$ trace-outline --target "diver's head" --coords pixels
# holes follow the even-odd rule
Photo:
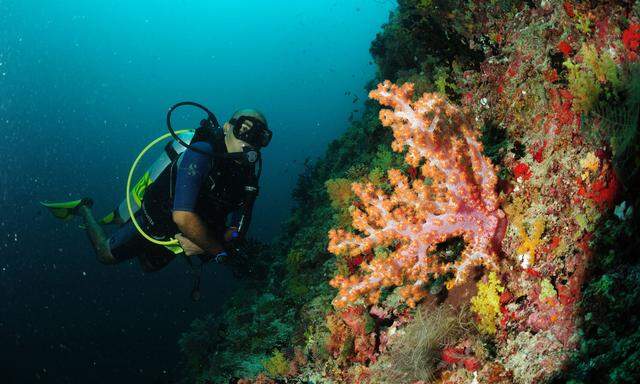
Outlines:
[[[228,153],[242,152],[244,147],[249,146],[258,150],[268,145],[271,139],[272,133],[268,128],[266,119],[262,113],[254,109],[242,109],[235,112],[228,122],[224,124],[223,128],[225,136],[225,142]]]

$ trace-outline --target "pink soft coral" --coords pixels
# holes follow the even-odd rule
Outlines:
[[[425,94],[413,103],[413,85],[408,83],[399,87],[387,81],[370,93],[370,97],[393,109],[384,109],[379,113],[382,124],[393,129],[394,137],[392,148],[398,152],[406,150],[405,162],[412,167],[419,168],[421,176],[411,182],[400,170],[392,169],[387,173],[393,192],[388,194],[370,184],[353,184],[352,189],[359,200],[358,207],[352,211],[353,225],[361,234],[354,234],[341,230],[330,230],[329,251],[337,255],[347,254],[351,257],[369,254],[376,246],[390,250],[388,257],[377,257],[360,265],[360,272],[349,277],[338,275],[330,283],[340,291],[333,305],[341,307],[364,296],[370,302],[377,302],[382,287],[403,286],[401,293],[411,306],[425,295],[423,285],[432,277],[452,272],[454,276],[447,284],[450,288],[464,281],[471,268],[480,265],[496,269],[496,253],[505,231],[505,215],[499,208],[495,188],[497,179],[494,168],[489,159],[482,154],[482,146],[460,110],[436,94]],[[459,259],[453,263],[440,261],[433,253],[437,244],[456,236],[462,236],[467,246]]]

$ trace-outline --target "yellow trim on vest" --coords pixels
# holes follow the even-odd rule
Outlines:
[[[138,206],[141,206],[143,197],[145,193],[147,188],[152,182],[149,171],[147,171],[139,180],[134,186],[132,191],[134,200]]]

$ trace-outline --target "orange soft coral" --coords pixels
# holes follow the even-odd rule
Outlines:
[[[409,166],[419,168],[422,176],[411,181],[400,171],[393,169],[388,172],[388,178],[393,190],[390,195],[370,184],[353,184],[352,188],[359,202],[352,212],[353,226],[359,233],[355,234],[338,229],[329,231],[329,251],[337,255],[357,256],[371,253],[372,249],[382,247],[390,250],[385,257],[376,257],[368,263],[362,263],[360,273],[348,277],[337,275],[330,283],[340,289],[333,305],[341,307],[362,297],[371,302],[377,302],[382,287],[402,286],[402,294],[411,306],[424,296],[423,286],[430,278],[452,272],[454,277],[447,283],[449,287],[463,282],[471,268],[480,265],[496,268],[496,250],[504,235],[505,224],[504,214],[498,207],[498,200],[495,190],[497,178],[490,160],[482,154],[482,146],[460,110],[436,94],[425,94],[413,103],[413,85],[408,83],[400,87],[386,81],[370,93],[370,97],[393,109],[382,109],[380,119],[384,125],[392,128],[394,133],[393,150],[399,152],[407,150],[405,161]],[[458,261],[451,263],[441,261],[433,253],[437,244],[455,236],[462,236],[467,246]]]

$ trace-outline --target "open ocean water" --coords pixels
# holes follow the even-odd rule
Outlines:
[[[0,383],[168,383],[179,379],[177,339],[195,317],[216,311],[234,286],[234,278],[222,265],[207,265],[202,284],[203,299],[195,304],[189,297],[192,282],[187,265],[179,258],[159,273],[143,274],[136,262],[112,266],[99,265],[78,220],[63,223],[54,219],[37,203],[42,200],[66,200],[91,196],[98,216],[108,212],[123,198],[127,171],[138,152],[151,140],[166,132],[164,120],[167,108],[177,101],[190,100],[209,106],[223,123],[238,108],[254,107],[264,112],[274,133],[272,144],[263,151],[265,166],[250,235],[265,241],[272,239],[291,208],[290,193],[306,158],[318,156],[347,126],[350,114],[357,114],[366,96],[364,86],[375,74],[368,47],[395,4],[390,1],[352,0],[331,1],[91,0],[0,0]],[[193,128],[202,116],[195,109],[180,116],[181,128]],[[147,164],[158,154],[159,149],[146,159]]]

